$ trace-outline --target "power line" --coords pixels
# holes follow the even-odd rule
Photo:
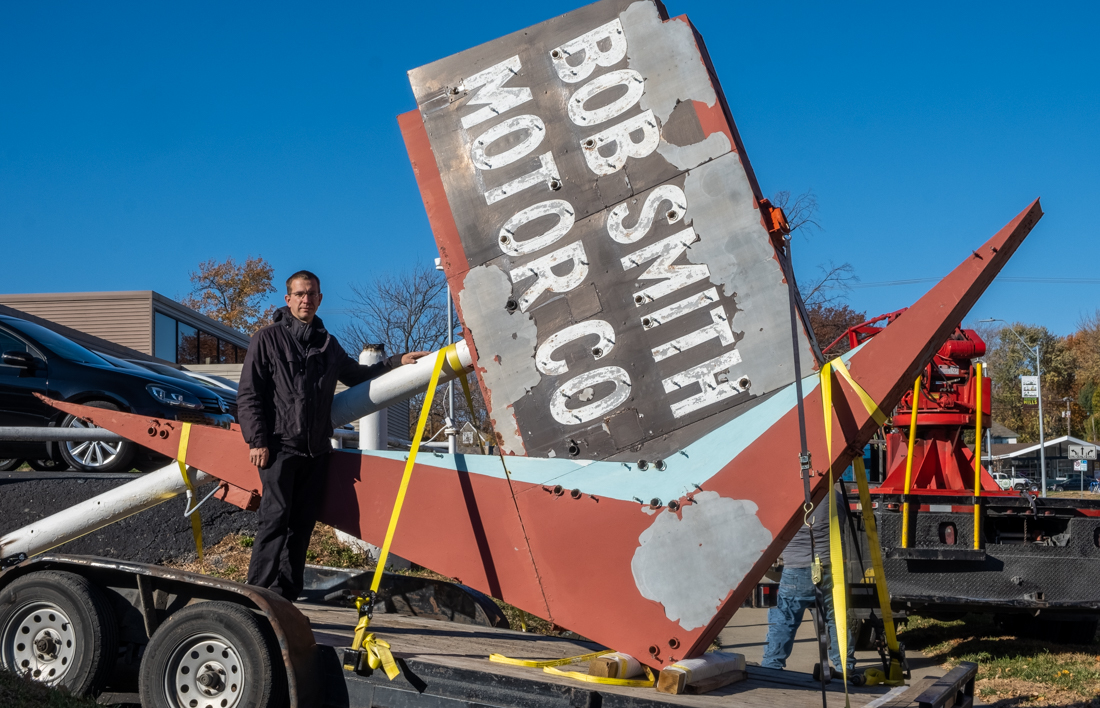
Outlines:
[[[1100,279],[1092,278],[1037,277],[1001,277],[996,281],[1003,282],[1019,283],[1093,285],[1100,284]],[[917,278],[913,279],[859,283],[850,284],[851,288],[865,288],[897,286],[933,282],[939,282],[943,278]]]

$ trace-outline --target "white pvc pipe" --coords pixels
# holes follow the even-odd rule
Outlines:
[[[359,450],[387,450],[388,424],[387,409],[383,408],[374,412],[359,418]],[[383,350],[380,346],[367,345],[359,355],[359,364],[368,365],[379,363],[384,359]]]
[[[141,476],[130,482],[9,533],[0,539],[0,559],[24,554],[29,557],[41,553],[127,517],[176,497],[185,492],[186,487],[177,462],[173,462],[167,466]],[[188,469],[193,485],[197,488],[218,480],[198,470]]]
[[[332,419],[335,427],[339,427],[382,408],[412,397],[424,391],[429,381],[436,357],[434,353],[410,365],[401,366],[374,379],[345,390],[335,396],[332,408]],[[465,341],[460,340],[456,346],[456,353],[465,371],[472,371],[472,358]],[[450,362],[445,362],[439,378],[439,383],[450,381],[459,374],[450,367]]]
[[[187,490],[177,463],[173,461],[170,465],[143,475],[119,487],[14,531],[0,538],[0,560],[23,554],[30,556],[38,554],[180,495]],[[429,382],[435,359],[434,355],[423,358],[415,364],[403,366],[338,394],[334,399],[333,416],[336,427],[422,392]],[[473,365],[466,343],[460,340],[456,349],[461,364],[469,370]],[[192,481],[195,487],[217,481],[214,477],[195,469],[192,473]],[[446,362],[438,382],[443,383],[457,376]]]

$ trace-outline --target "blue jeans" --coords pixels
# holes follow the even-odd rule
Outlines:
[[[785,567],[782,573],[776,606],[769,609],[768,618],[769,625],[764,656],[760,666],[768,668],[783,669],[792,650],[796,633],[802,621],[805,610],[815,608],[815,592],[810,568],[795,568]],[[841,664],[832,596],[832,581],[827,573],[821,587],[823,594],[830,642],[829,656],[833,666],[839,671]],[[848,649],[848,662],[849,675],[854,671],[854,649],[849,636]]]

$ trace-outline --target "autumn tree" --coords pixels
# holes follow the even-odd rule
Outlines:
[[[1076,396],[1076,356],[1066,339],[1053,334],[1041,326],[1016,323],[1008,327],[987,327],[978,329],[979,334],[987,343],[987,352],[984,360],[987,368],[986,372],[992,380],[991,405],[994,419],[1019,433],[1020,442],[1038,442],[1039,419],[1037,409],[1025,408],[1021,397],[1020,376],[1035,374],[1034,347],[1039,343],[1042,374],[1041,387],[1045,430],[1048,438],[1065,434],[1065,423],[1060,412],[1066,408],[1062,398]],[[1021,337],[1026,342],[1027,348],[1020,342]]]
[[[272,284],[273,268],[263,257],[249,257],[240,265],[231,257],[220,263],[212,258],[199,264],[198,270],[189,272],[192,288],[191,292],[181,303],[232,328],[251,334],[269,322],[276,306],[263,307],[266,296],[277,291]]]

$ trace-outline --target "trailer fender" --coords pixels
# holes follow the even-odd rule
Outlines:
[[[45,554],[32,558],[0,572],[0,590],[18,578],[33,572],[50,569],[63,570],[80,575],[101,586],[137,589],[138,603],[149,637],[167,614],[165,609],[153,607],[153,590],[161,590],[187,599],[181,604],[167,609],[168,613],[195,602],[218,600],[232,602],[255,610],[268,621],[276,637],[286,670],[291,708],[309,708],[319,704],[322,688],[316,679],[320,675],[316,644],[309,621],[293,604],[272,591],[223,579],[165,567],[98,557]]]

